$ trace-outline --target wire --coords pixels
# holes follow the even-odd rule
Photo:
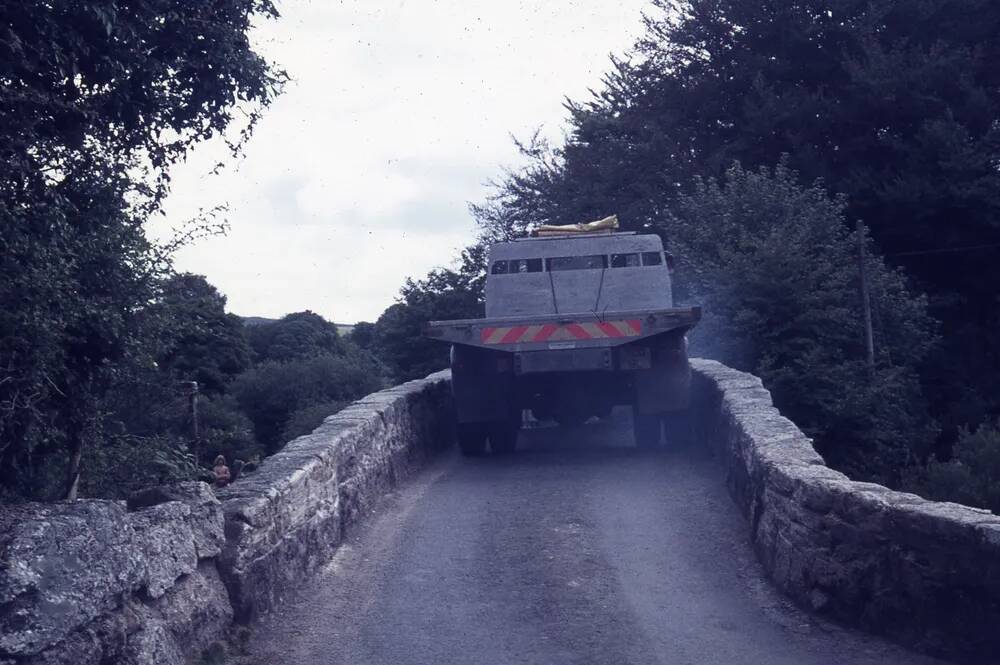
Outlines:
[[[608,269],[606,265],[602,270],[599,287],[596,300],[594,305],[593,310],[596,314],[599,305],[603,290],[603,285],[606,273]],[[605,256],[605,262],[607,259]]]
[[[545,272],[548,272],[553,303],[554,311],[555,314],[559,314],[558,304],[557,299],[556,292],[554,284],[554,279],[551,268],[551,261],[548,266],[544,266],[549,269]]]

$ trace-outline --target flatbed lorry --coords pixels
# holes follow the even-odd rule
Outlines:
[[[644,448],[660,446],[664,429],[683,417],[689,403],[690,375],[685,334],[700,320],[700,308],[674,308],[671,277],[674,264],[657,235],[599,231],[595,233],[553,234],[491,244],[488,268],[485,290],[486,318],[428,322],[424,335],[451,344],[451,367],[458,443],[464,455],[482,455],[488,446],[495,455],[514,452],[524,410],[530,410],[538,420],[553,419],[565,427],[581,423],[593,416],[606,417],[617,404],[632,407],[635,443]]]

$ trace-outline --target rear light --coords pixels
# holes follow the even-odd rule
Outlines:
[[[673,273],[675,269],[675,258],[669,253],[665,253],[665,262],[669,273]]]

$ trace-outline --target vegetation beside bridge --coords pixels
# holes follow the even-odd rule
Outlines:
[[[210,213],[170,246],[151,245],[141,228],[169,191],[169,169],[205,138],[225,137],[237,151],[286,78],[255,52],[247,36],[253,20],[278,16],[269,0],[230,0],[205,6],[174,0],[132,3],[127,11],[97,0],[56,11],[38,3],[15,3],[0,41],[0,148],[7,166],[0,175],[0,224],[4,249],[0,272],[0,486],[9,499],[119,494],[162,474],[188,475],[216,451],[245,458],[271,452],[340,405],[386,382],[422,376],[446,364],[446,349],[418,336],[421,321],[481,316],[485,243],[545,223],[573,223],[617,213],[626,229],[660,233],[681,262],[678,278],[685,300],[706,306],[706,321],[692,349],[763,377],[780,407],[808,432],[831,463],[854,476],[998,509],[1000,386],[1000,300],[1000,68],[1000,6],[990,0],[752,2],[747,0],[653,0],[644,34],[629,54],[612,59],[603,84],[588,100],[568,100],[569,124],[565,143],[522,142],[526,166],[501,174],[489,199],[471,207],[482,233],[449,268],[406,282],[397,301],[374,323],[359,323],[348,336],[309,312],[249,329],[224,310],[225,299],[200,277],[174,274],[168,259],[176,245],[217,229]],[[857,252],[864,245],[872,298],[873,368],[866,356]],[[190,409],[177,384],[198,381],[201,426],[192,460]]]

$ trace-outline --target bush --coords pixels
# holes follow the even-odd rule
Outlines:
[[[247,338],[258,362],[269,361],[285,362],[322,354],[342,355],[346,352],[344,344],[334,323],[327,321],[319,315],[307,310],[287,315],[277,321],[246,327]]]
[[[866,361],[858,263],[858,236],[847,229],[844,200],[830,197],[819,183],[808,188],[798,184],[797,175],[783,165],[751,172],[734,165],[723,181],[697,180],[693,192],[681,197],[662,229],[669,248],[682,260],[677,283],[680,298],[704,305],[705,317],[692,335],[692,351],[759,375],[773,394],[778,407],[812,437],[829,463],[860,479],[896,484],[902,469],[929,454],[935,431],[920,388],[917,370],[935,341],[934,321],[927,315],[925,298],[912,292],[902,277],[868,249],[868,267],[874,311],[877,372],[870,378]]]
[[[988,509],[1000,515],[1000,422],[980,426],[977,430],[962,429],[955,447],[953,459],[945,462],[931,461],[925,469],[909,478],[908,489],[933,500],[950,501]]]
[[[282,431],[282,439],[287,442],[301,436],[309,434],[322,424],[325,418],[338,412],[348,405],[351,401],[337,400],[314,404],[298,409],[290,416]]]
[[[306,407],[324,403],[350,401],[382,388],[381,367],[369,353],[358,351],[342,357],[326,354],[284,362],[266,362],[243,374],[234,382],[232,391],[236,401],[252,422],[257,439],[269,454],[275,452],[285,441],[283,433],[293,414]]]
[[[360,345],[368,344],[387,366],[395,383],[424,377],[449,366],[449,345],[423,336],[422,327],[427,321],[478,318],[484,316],[485,246],[478,244],[463,250],[455,267],[432,270],[424,279],[415,281],[409,278],[401,289],[399,301],[385,310],[374,325],[355,328],[355,337]]]
[[[111,436],[100,446],[95,448],[85,463],[81,479],[81,492],[84,496],[96,498],[124,499],[130,494],[146,487],[185,480],[201,479],[210,480],[206,468],[200,466],[188,447],[188,442],[168,436],[140,437],[130,435]]]
[[[237,459],[248,460],[262,456],[265,451],[264,446],[257,442],[254,436],[254,427],[252,422],[240,409],[234,397],[228,395],[199,400],[199,408],[201,447],[201,456],[200,463],[208,467],[217,455],[223,455],[229,463]]]

